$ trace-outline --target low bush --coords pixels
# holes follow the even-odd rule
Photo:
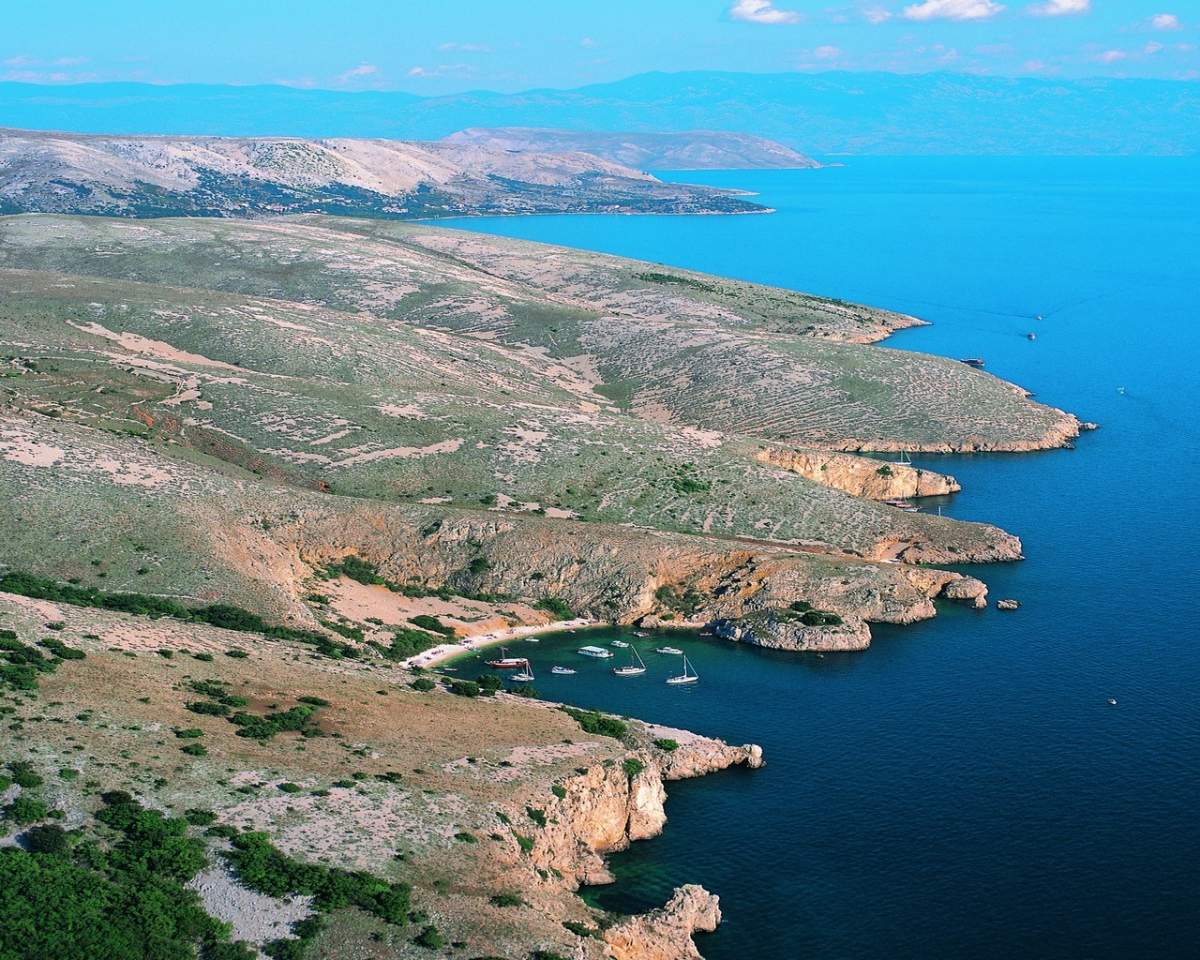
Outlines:
[[[543,610],[551,614],[558,620],[568,620],[574,618],[574,613],[568,604],[560,598],[555,596],[548,596],[537,601],[534,605],[535,609]]]
[[[662,738],[654,740],[654,745],[665,752],[673,752],[679,748],[679,744],[676,740],[667,738]]]
[[[622,739],[626,736],[628,729],[626,724],[619,719],[602,714],[594,710],[584,710],[567,707],[562,707],[563,711],[569,716],[576,720],[584,731],[591,734],[611,737],[617,739]]]

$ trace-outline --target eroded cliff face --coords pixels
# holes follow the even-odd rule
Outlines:
[[[953,477],[898,463],[889,463],[845,453],[795,450],[770,447],[759,451],[756,458],[760,461],[856,496],[877,500],[898,499],[950,494],[962,489]]]
[[[622,762],[595,764],[561,783],[563,797],[554,796],[545,808],[546,825],[537,833],[529,857],[534,866],[543,871],[558,871],[568,886],[610,883],[613,879],[604,860],[606,854],[627,848],[631,842],[658,836],[666,822],[664,781],[700,776],[740,764],[754,769],[763,765],[761,748],[756,745],[735,746],[684,731],[673,731],[679,748],[668,752],[647,746],[630,752]],[[663,728],[645,727],[646,738],[664,736]]]
[[[670,901],[662,908],[640,916],[629,917],[605,931],[604,938],[616,960],[703,960],[691,936],[696,932],[710,932],[716,929],[721,919],[718,897],[698,885],[690,884],[676,889]]]

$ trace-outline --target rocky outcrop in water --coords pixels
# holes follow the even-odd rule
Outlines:
[[[714,634],[721,638],[767,648],[795,651],[853,651],[866,649],[870,644],[871,636],[869,628],[860,620],[840,620],[835,624],[806,624],[802,620],[786,616],[786,612],[769,610],[752,614],[737,620],[717,620],[711,626]]]
[[[689,884],[677,888],[669,902],[662,908],[643,915],[627,918],[605,931],[604,938],[616,960],[701,960],[701,955],[692,939],[694,932],[710,932],[716,929],[721,919],[718,897],[697,885]]]
[[[622,763],[595,764],[561,784],[564,792],[545,808],[547,823],[534,839],[530,859],[539,870],[558,871],[569,886],[607,883],[613,880],[603,856],[627,848],[631,842],[658,836],[666,822],[664,780],[677,780],[700,776],[740,764],[754,769],[763,765],[761,748],[756,745],[734,746],[685,731],[670,731],[679,747],[669,752],[647,747],[631,752]],[[667,736],[650,726],[646,730],[651,737]]]

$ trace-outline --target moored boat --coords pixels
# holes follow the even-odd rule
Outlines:
[[[683,651],[677,647],[669,646],[657,647],[655,653],[670,655],[682,655]]]
[[[614,668],[613,673],[618,676],[636,676],[646,673],[646,667],[641,657],[636,648],[631,648],[631,663],[623,666]]]
[[[619,640],[614,640],[610,642],[611,646],[619,648],[626,648],[630,645],[627,642]]]
[[[500,670],[517,669],[527,666],[528,660],[522,657],[511,657],[507,656],[507,648],[501,647],[501,657],[486,661],[487,666],[491,668]]]
[[[577,672],[575,669],[559,665],[556,665],[551,668],[551,673],[557,675],[573,675]]]
[[[577,651],[579,654],[599,659],[605,659],[613,657],[613,652],[604,648],[589,645],[581,648]]]
[[[682,655],[683,663],[683,672],[679,675],[668,677],[665,682],[671,685],[678,685],[694,683],[699,680],[699,676],[691,667],[686,655]]]

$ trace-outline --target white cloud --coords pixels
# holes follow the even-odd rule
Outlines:
[[[420,78],[429,78],[454,74],[470,74],[476,71],[471,65],[463,63],[456,64],[440,64],[432,68],[428,68],[419,65],[411,67],[407,72],[407,77]]]
[[[491,47],[485,44],[477,43],[446,42],[439,45],[437,49],[443,52],[451,52],[456,51],[470,53],[491,53]]]
[[[1030,13],[1037,16],[1055,16],[1076,15],[1088,13],[1091,7],[1091,0],[1047,0],[1047,2],[1034,5],[1029,8]]]
[[[886,22],[892,18],[892,13],[887,9],[880,7],[869,7],[862,12],[864,17],[871,25],[877,25]]]
[[[800,22],[801,16],[796,12],[776,9],[770,0],[736,0],[730,10],[731,19],[761,24],[787,24]]]
[[[1145,46],[1143,52],[1148,55],[1153,55],[1158,53],[1165,49],[1163,44],[1153,41],[1149,41]]]
[[[964,20],[985,19],[994,16],[1004,10],[1004,6],[991,0],[924,0],[924,2],[906,7],[903,12],[904,17],[911,20],[922,21],[937,19]]]
[[[1159,30],[1173,31],[1181,29],[1181,25],[1177,15],[1168,13],[1161,13],[1153,15],[1150,19],[1150,23],[1153,28]]]
[[[1096,59],[1101,63],[1110,64],[1119,62],[1128,58],[1128,52],[1120,50],[1109,50],[1097,55]]]
[[[335,79],[337,83],[343,84],[366,77],[372,76],[379,73],[379,68],[372,64],[366,63],[362,63],[349,69],[338,75]]]
[[[823,45],[818,47],[813,51],[813,55],[819,59],[834,59],[840,56],[842,51],[838,47],[831,45]]]
[[[1027,60],[1021,67],[1025,72],[1034,73],[1044,72],[1048,67],[1044,61],[1037,59]]]
[[[579,42],[580,47],[587,49],[591,49],[598,46],[597,42],[592,37],[584,36]]]

